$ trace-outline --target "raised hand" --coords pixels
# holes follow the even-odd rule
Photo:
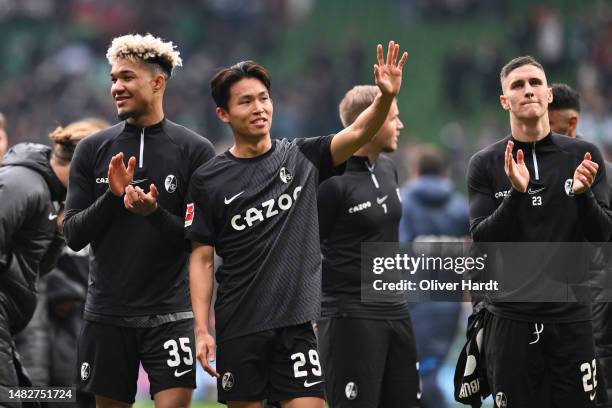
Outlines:
[[[157,203],[158,191],[153,183],[151,184],[149,193],[145,194],[143,190],[138,186],[134,188],[131,184],[125,188],[124,203],[125,208],[132,213],[145,216],[152,214],[157,208]]]
[[[196,336],[196,356],[199,361],[204,369],[210,376],[219,378],[220,376],[218,372],[209,364],[215,360],[215,339],[209,334]]]
[[[132,156],[129,158],[127,169],[123,160],[124,156],[122,152],[114,156],[113,156],[109,164],[108,171],[108,183],[110,191],[117,196],[123,195],[125,188],[131,184],[136,164],[136,158]]]
[[[590,159],[593,159],[588,151],[584,157],[584,159],[581,163],[576,169],[574,174],[572,188],[574,194],[579,194],[583,193],[590,188],[593,183],[597,173],[598,169],[598,164]]]
[[[514,188],[519,191],[524,193],[527,189],[530,178],[529,172],[524,161],[524,153],[520,148],[517,152],[517,161],[515,161],[512,155],[514,144],[512,140],[509,140],[506,147],[505,154],[505,164],[504,166],[505,172]]]
[[[378,86],[382,94],[396,96],[399,92],[401,87],[402,77],[402,70],[408,56],[407,52],[404,52],[398,63],[397,60],[399,49],[399,44],[397,44],[393,41],[390,41],[388,47],[386,62],[383,58],[383,48],[381,44],[378,44],[377,49],[377,64],[374,65],[374,73],[376,85]]]

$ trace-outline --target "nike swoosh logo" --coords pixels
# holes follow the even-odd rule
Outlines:
[[[318,381],[310,383],[306,380],[305,382],[304,380],[304,387],[308,388],[313,386],[315,385],[323,382],[323,380]]]
[[[176,377],[180,377],[189,372],[193,370],[194,369],[190,369],[185,371],[179,372],[176,370],[175,369],[174,376]]]
[[[57,218],[58,216],[59,215],[50,213],[48,217],[49,220],[53,220]]]
[[[224,198],[224,202],[226,206],[227,205],[231,203],[231,202],[245,192],[243,191],[241,191],[241,192],[228,199],[229,198]]]
[[[592,402],[594,400],[596,396],[596,392],[595,392],[591,394],[590,393],[589,397]]]
[[[536,194],[546,189],[546,187],[541,188],[536,190],[532,190],[530,187],[528,190],[528,194],[532,195],[535,194]]]
[[[145,179],[132,180],[130,184],[134,185],[137,184],[147,181],[148,179],[145,178]]]
[[[384,197],[380,198],[377,197],[377,202],[379,205],[383,204],[386,200],[388,196],[386,194]]]

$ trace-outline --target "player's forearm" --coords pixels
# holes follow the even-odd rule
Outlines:
[[[337,134],[332,141],[331,149],[332,153],[333,163],[336,166],[344,162],[360,148],[373,138],[383,124],[387,116],[395,96],[391,95],[384,95],[379,93],[376,97],[371,105],[360,114],[352,124]]]
[[[194,316],[195,330],[196,337],[209,334],[209,317],[213,291],[214,269],[213,259],[202,259],[201,251],[194,250],[191,255],[189,271],[189,276],[190,292]]]
[[[80,250],[93,241],[112,221],[115,212],[123,206],[123,201],[121,197],[117,197],[108,190],[88,207],[84,209],[70,208],[70,201],[67,202],[64,225],[64,236],[69,247],[75,251]]]
[[[171,213],[161,207],[158,202],[158,208],[151,214],[145,217],[160,233],[164,240],[174,247],[183,248],[184,244],[184,222],[182,218]]]
[[[470,230],[472,237],[475,242],[493,242],[506,241],[509,232],[513,227],[517,214],[517,210],[522,200],[524,200],[527,194],[521,193],[514,189],[495,210],[492,214],[486,217],[476,217],[471,220]],[[470,206],[477,206],[478,202],[470,202]],[[478,212],[472,208],[471,213]]]

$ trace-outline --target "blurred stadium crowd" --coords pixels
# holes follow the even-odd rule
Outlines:
[[[369,42],[385,40],[368,38],[353,27],[341,38],[311,46],[294,45],[304,57],[296,64],[285,60],[288,37],[295,28],[326,12],[326,3],[309,0],[260,0],[247,2],[239,0],[175,0],[170,8],[166,2],[137,0],[128,3],[109,0],[0,0],[1,63],[0,110],[7,118],[10,144],[27,141],[45,142],[47,132],[60,124],[84,117],[97,116],[113,121],[114,113],[109,92],[108,66],[104,54],[111,37],[128,32],[153,32],[178,44],[186,63],[169,88],[166,103],[167,116],[205,135],[222,149],[232,138],[216,119],[207,81],[217,67],[246,58],[267,62],[272,59],[273,89],[277,110],[273,134],[284,137],[311,136],[340,128],[336,106],[343,92],[354,84],[369,81],[370,57],[364,54]],[[612,9],[606,1],[574,2],[577,6],[562,12],[553,6],[529,5],[524,13],[506,1],[490,2],[479,0],[392,0],[384,7],[369,9],[394,16],[410,25],[429,21],[449,25],[449,37],[452,38],[452,23],[468,16],[485,19],[493,18],[510,27],[511,36],[502,40],[482,37],[467,43],[448,41],[441,62],[439,106],[444,108],[438,122],[445,125],[439,135],[435,126],[414,137],[446,142],[451,147],[458,141],[465,145],[458,160],[465,159],[473,150],[505,134],[504,121],[487,118],[480,120],[476,134],[469,125],[483,105],[496,107],[499,90],[499,69],[502,62],[511,56],[530,53],[544,62],[552,82],[564,81],[573,85],[582,94],[583,106],[581,133],[603,145],[612,143]],[[403,98],[419,96],[418,77],[413,80]]]
[[[272,88],[276,111],[272,136],[290,138],[325,134],[341,128],[336,107],[343,93],[354,84],[371,82],[369,43],[387,40],[390,29],[381,30],[380,38],[373,39],[354,26],[344,32],[343,37],[305,44],[291,42],[293,30],[299,25],[317,27],[317,17],[326,12],[326,2],[321,0],[174,0],[171,4],[161,0],[0,0],[0,111],[4,114],[9,145],[27,141],[48,143],[48,133],[57,126],[85,117],[99,117],[114,123],[115,109],[110,94],[109,66],[104,55],[112,37],[126,33],[151,33],[175,41],[186,63],[169,85],[165,103],[167,117],[208,137],[220,152],[232,143],[231,132],[215,118],[208,82],[216,68],[244,59],[254,59],[270,66],[274,82]],[[466,163],[473,152],[509,133],[506,115],[498,105],[500,67],[511,57],[524,54],[535,55],[546,67],[549,82],[568,82],[582,94],[582,112],[578,133],[598,144],[610,160],[612,155],[612,4],[608,1],[567,1],[558,9],[552,1],[540,4],[523,0],[519,9],[511,1],[461,0],[386,0],[371,9],[409,25],[433,23],[449,27],[448,40],[439,51],[441,57],[430,70],[440,73],[435,97],[438,110],[433,117],[417,118],[424,114],[415,110],[404,113],[407,125],[402,140],[408,154],[395,155],[401,167],[408,168],[411,146],[422,141],[432,141],[440,145],[450,159],[451,173],[462,190]],[[471,42],[453,41],[453,23],[466,18],[479,20],[498,19],[510,35],[499,39],[494,36],[473,38]],[[417,75],[411,72],[411,57],[408,61],[409,80],[401,100],[418,99],[422,89]],[[414,131],[410,124],[413,119],[433,123]],[[357,7],[364,2],[342,1],[343,7]],[[410,52],[410,40],[402,42]],[[302,58],[288,58],[297,52]]]

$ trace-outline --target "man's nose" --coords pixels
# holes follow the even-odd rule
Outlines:
[[[124,90],[124,86],[122,82],[123,81],[118,80],[116,81],[115,81],[111,87],[111,94],[113,95],[116,93],[118,93]]]
[[[261,101],[257,100],[255,100],[253,105],[255,114],[256,113],[260,113],[264,111],[264,105]]]

